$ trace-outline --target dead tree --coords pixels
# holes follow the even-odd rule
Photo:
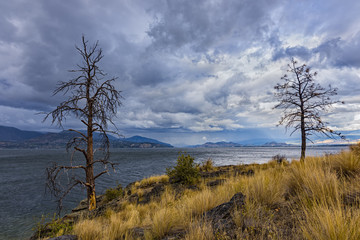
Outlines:
[[[278,83],[274,88],[276,89],[275,97],[280,101],[274,108],[284,109],[283,115],[278,123],[281,125],[285,125],[286,129],[293,128],[291,135],[295,132],[300,131],[301,135],[301,161],[304,161],[305,157],[306,146],[307,140],[311,141],[310,136],[318,133],[327,137],[333,138],[337,136],[344,138],[339,132],[336,132],[327,127],[328,123],[321,120],[321,113],[328,110],[333,104],[341,102],[339,101],[330,100],[332,96],[337,95],[337,88],[332,88],[330,84],[328,90],[315,83],[314,77],[318,74],[315,72],[311,72],[310,68],[305,65],[297,66],[297,63],[293,58],[290,64],[288,64],[289,69],[287,71],[289,75],[285,74],[281,79],[285,82],[281,84]]]
[[[71,164],[66,166],[55,164],[51,167],[47,168],[48,180],[47,186],[50,190],[58,199],[60,210],[63,198],[77,185],[81,185],[87,189],[87,197],[90,211],[96,208],[96,203],[95,180],[104,174],[108,172],[108,166],[114,168],[114,164],[109,161],[109,141],[107,128],[109,123],[115,126],[111,119],[116,116],[117,108],[121,106],[121,92],[116,90],[113,84],[116,78],[106,78],[106,74],[99,67],[99,62],[103,59],[102,49],[98,47],[98,41],[90,47],[84,36],[82,36],[82,47],[75,46],[82,59],[82,63],[74,70],[69,71],[77,75],[74,79],[64,82],[60,82],[53,95],[61,93],[65,95],[69,95],[68,99],[60,104],[56,109],[48,113],[44,119],[44,121],[51,116],[52,124],[56,124],[61,127],[67,117],[71,116],[79,119],[86,129],[85,131],[80,131],[73,129],[68,129],[76,135],[67,143],[67,150],[72,149],[73,153],[71,159]],[[75,170],[80,169],[84,171],[85,176],[78,177],[73,176],[66,187],[61,182],[62,176],[70,170]],[[75,152],[80,152],[84,159],[83,164],[77,165],[73,165],[73,157]],[[101,146],[93,148],[97,143],[94,142],[94,134],[101,137]],[[94,168],[95,164],[100,164],[104,167],[102,171],[95,173]],[[94,156],[96,150],[100,150],[101,154],[96,159]]]

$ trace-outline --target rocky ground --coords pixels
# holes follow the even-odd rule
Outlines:
[[[147,185],[137,186],[144,192],[140,197],[137,192],[132,192],[134,189],[135,182],[128,185],[122,190],[125,193],[123,197],[114,199],[110,201],[106,201],[104,195],[97,196],[97,209],[89,212],[87,200],[81,201],[78,206],[60,220],[61,224],[67,225],[71,225],[81,218],[92,218],[102,216],[106,210],[111,209],[115,211],[120,211],[127,203],[147,204],[151,201],[159,200],[166,187],[170,185],[175,191],[179,198],[186,189],[190,189],[195,191],[200,190],[196,184],[192,185],[186,185],[169,180],[165,182],[152,183]],[[233,232],[234,224],[231,217],[231,213],[234,208],[241,208],[244,204],[245,196],[241,193],[236,193],[229,202],[224,203],[205,213],[204,214],[204,220],[211,222],[215,231],[227,232],[227,236],[233,236]],[[249,169],[245,166],[222,166],[214,168],[210,171],[200,171],[200,175],[208,187],[213,188],[225,182],[229,176],[244,175],[249,176],[254,175],[254,170]],[[53,232],[53,228],[52,224],[48,224],[36,233],[28,240],[44,239],[59,240],[73,240],[78,238],[74,235],[64,235],[59,237],[47,238]],[[168,234],[164,239],[182,239],[185,233],[184,231],[178,230]],[[143,239],[145,229],[139,227],[132,230],[135,238]]]

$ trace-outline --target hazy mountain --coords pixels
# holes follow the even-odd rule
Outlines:
[[[65,148],[69,140],[74,137],[81,136],[77,133],[72,131],[67,131],[67,130],[56,133],[44,133],[32,131],[24,131],[16,128],[10,127],[6,127],[0,126],[0,147],[7,148]],[[110,141],[112,147],[119,148],[150,148],[169,147],[173,147],[172,145],[165,143],[159,141],[154,139],[139,136],[135,136],[128,138],[117,138],[111,135],[107,135]],[[100,142],[102,136],[98,133],[94,133],[94,140],[95,144]]]
[[[133,137],[122,139],[117,139],[123,141],[135,143],[149,143],[157,145],[160,145],[164,147],[173,147],[173,146],[167,143],[161,142],[155,139],[148,138],[140,136],[131,136]]]
[[[241,144],[230,142],[226,142],[223,141],[219,142],[215,142],[217,143],[211,142],[207,142],[203,144],[199,145],[196,145],[192,147],[199,148],[203,148],[201,147],[208,148],[215,148],[232,147],[240,147],[244,146]]]
[[[262,147],[283,147],[296,146],[294,145],[285,143],[281,143],[275,142],[273,141],[262,144],[255,144],[252,142],[248,142],[248,144],[247,145],[245,141],[243,144],[231,142],[227,142],[221,141],[223,142],[207,142],[203,144],[199,145],[191,146],[188,147],[203,148],[210,148],[237,147],[257,146]]]
[[[37,137],[38,137],[45,134],[44,133],[32,131],[25,131],[12,127],[0,126],[0,141],[22,141]]]
[[[284,143],[280,143],[273,141],[272,142],[268,142],[264,144],[260,145],[266,147],[287,147],[294,146],[296,145]]]

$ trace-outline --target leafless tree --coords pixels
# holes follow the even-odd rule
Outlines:
[[[54,123],[61,127],[67,117],[72,116],[79,119],[86,129],[86,131],[80,131],[73,129],[68,130],[74,133],[74,137],[67,143],[67,150],[72,149],[71,165],[67,166],[59,165],[55,163],[51,167],[47,168],[48,182],[47,186],[50,190],[58,199],[60,210],[63,198],[77,185],[83,185],[87,190],[87,197],[90,211],[96,208],[96,203],[95,180],[104,174],[108,172],[108,166],[114,168],[114,164],[109,161],[109,141],[107,128],[109,123],[115,126],[111,119],[116,116],[117,108],[121,106],[121,92],[116,90],[113,84],[116,78],[106,78],[106,74],[99,67],[99,63],[103,57],[102,49],[98,47],[98,42],[89,47],[88,41],[82,35],[82,47],[75,46],[82,59],[82,63],[74,70],[69,71],[77,75],[74,79],[64,82],[59,82],[54,95],[61,93],[69,96],[67,100],[59,104],[56,109],[50,112],[45,116],[44,121],[51,116],[53,125]],[[61,181],[62,176],[68,172],[78,169],[83,170],[86,175],[81,177],[73,176],[70,180],[68,185],[64,186]],[[85,157],[83,164],[77,165],[73,165],[73,157],[75,152],[80,152]],[[94,142],[94,133],[101,137],[101,143],[99,147]],[[99,164],[103,165],[103,170],[94,174],[94,165]],[[96,150],[100,150],[99,157],[94,157]]]
[[[290,126],[293,130],[290,135],[299,130],[301,134],[301,161],[304,161],[305,157],[306,146],[307,140],[311,141],[310,136],[318,133],[331,138],[338,136],[345,138],[338,132],[336,132],[327,127],[328,123],[322,121],[321,117],[321,113],[328,110],[334,104],[341,101],[331,100],[332,96],[337,95],[337,89],[330,86],[326,89],[316,83],[314,79],[317,74],[316,72],[311,72],[311,69],[304,64],[298,67],[296,62],[293,58],[290,64],[288,64],[289,69],[287,71],[289,75],[285,74],[281,79],[285,82],[281,84],[278,84],[274,87],[276,91],[275,96],[280,102],[274,107],[285,110],[279,122],[280,125],[285,125],[287,130]]]

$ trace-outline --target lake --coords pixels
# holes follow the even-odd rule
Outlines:
[[[55,199],[45,192],[45,184],[46,180],[45,169],[53,162],[69,164],[70,155],[63,150],[49,150],[23,149],[17,150],[0,149],[0,239],[28,239],[32,233],[32,229],[40,219],[42,215],[52,216],[56,209]],[[97,195],[104,193],[105,189],[120,184],[125,187],[129,183],[154,175],[164,174],[167,168],[175,165],[179,152],[185,152],[193,156],[198,163],[211,158],[216,165],[229,165],[253,163],[266,163],[276,154],[285,155],[289,160],[300,158],[300,148],[296,147],[243,147],[239,148],[195,148],[183,149],[179,148],[149,149],[111,149],[111,160],[117,164],[116,171],[97,179],[96,186]],[[64,210],[68,212],[78,204],[80,200],[86,198],[86,190],[73,191],[64,201]],[[316,147],[308,148],[307,155],[319,156],[328,153],[336,153],[348,147],[335,147]]]

